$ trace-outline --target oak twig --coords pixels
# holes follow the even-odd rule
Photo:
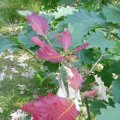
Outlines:
[[[92,73],[94,69],[101,60],[102,59],[104,55],[102,54],[99,59],[98,59],[90,70],[84,78],[85,80],[86,78],[87,77]]]
[[[89,98],[85,97],[85,104],[87,112],[88,118],[88,120],[91,120],[90,112],[89,107],[88,103],[89,105],[88,100],[88,99]]]

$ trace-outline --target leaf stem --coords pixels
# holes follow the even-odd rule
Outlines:
[[[32,53],[32,51],[24,47],[24,45],[19,46],[24,50],[26,51],[34,57],[39,64],[40,62],[40,61],[36,56],[36,55]]]
[[[90,112],[88,102],[88,98],[86,96],[85,99],[84,98],[86,107],[88,118],[88,120],[91,120]]]
[[[44,36],[45,39],[49,44],[53,49],[53,47],[50,41],[47,37],[48,36]]]
[[[84,78],[85,80],[86,78],[87,77],[92,73],[94,69],[101,60],[103,58],[104,54],[102,54],[99,59],[98,59],[90,70]]]

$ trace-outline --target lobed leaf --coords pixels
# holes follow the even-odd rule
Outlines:
[[[23,104],[22,110],[26,111],[27,112],[32,114],[34,120],[75,120],[77,115],[80,113],[76,110],[74,103],[73,105],[73,101],[69,100],[71,101],[65,99],[52,94],[50,94],[46,97],[42,96],[41,98],[40,96],[38,100],[37,100],[24,105]]]
[[[100,48],[101,52],[104,53],[105,53],[106,49],[111,50],[113,48],[114,42],[105,38],[105,36],[103,32],[99,30],[95,31],[97,32],[91,32],[90,35],[87,36],[87,41],[90,45],[87,47],[90,48],[96,47]]]
[[[112,106],[107,106],[107,108],[105,109],[101,109],[100,112],[101,110],[101,114],[99,115],[97,115],[96,120],[120,120],[120,104],[115,104],[115,108],[111,107]]]
[[[107,22],[111,22],[116,24],[120,24],[120,9],[115,7],[111,5],[107,5],[109,6],[104,6],[102,10],[103,15],[105,16]]]
[[[67,72],[68,80],[69,85],[76,91],[78,90],[81,85],[83,81],[83,78],[82,77],[75,68],[71,67],[67,68],[66,66],[65,68]]]
[[[7,49],[13,47],[11,46],[16,45],[11,41],[9,41],[11,40],[6,37],[2,35],[0,35],[0,52],[2,52]]]
[[[32,27],[32,29],[42,36],[46,36],[48,32],[48,25],[47,21],[44,17],[34,14],[30,14],[32,15],[29,15],[26,17],[29,23]]]
[[[65,52],[72,44],[72,38],[71,33],[67,30],[61,33],[60,41]]]

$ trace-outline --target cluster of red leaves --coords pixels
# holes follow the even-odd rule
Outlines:
[[[77,52],[81,50],[86,48],[89,44],[87,43],[83,44],[85,45],[80,46],[77,48],[71,51],[71,55],[69,56],[65,56],[58,53],[52,48],[51,47],[51,46],[47,44],[43,41],[41,40],[36,36],[32,38],[32,40],[36,46],[37,45],[41,47],[40,48],[37,52],[38,57],[45,60],[56,63],[58,62],[62,62],[64,60],[69,60],[69,61],[75,58],[74,57],[72,54],[74,54],[74,52]],[[32,14],[32,15],[27,16],[27,19],[29,23],[32,27],[32,29],[38,33],[40,35],[44,37],[47,35],[48,31],[48,24],[45,18],[37,15],[36,14]],[[65,52],[66,52],[71,45],[72,45],[72,37],[71,33],[67,30],[61,33],[59,33],[60,38],[59,41],[60,41],[63,48]]]
[[[76,107],[73,100],[68,100],[68,98],[64,98],[54,95],[51,94],[47,96],[49,97],[43,97],[45,96],[39,97],[39,99],[38,100],[31,102],[27,104],[23,105],[22,110],[32,114],[33,120],[75,120],[77,115],[80,113],[76,110]],[[35,45],[41,46],[40,47],[37,52],[37,56],[42,59],[52,62],[57,63],[57,62],[61,62],[65,60],[69,60],[70,61],[75,58],[74,53],[86,48],[89,44],[87,43],[81,46],[79,46],[73,50],[71,50],[69,56],[63,55],[62,55],[53,49],[50,45],[46,43],[37,36],[34,36],[32,39]],[[27,16],[27,19],[33,30],[37,32],[37,33],[45,38],[48,33],[49,27],[47,21],[44,17],[39,16],[35,14],[32,14]],[[83,81],[83,79],[81,75],[79,74],[77,70],[72,67],[71,67],[67,69],[72,73],[70,75],[68,71],[68,84],[74,91],[78,91],[79,87],[80,87]],[[60,37],[59,40],[64,51],[66,54],[66,52],[72,44],[72,37],[71,33],[67,30],[59,34]],[[86,94],[86,96],[90,96],[94,94],[96,92],[94,91],[91,92]]]

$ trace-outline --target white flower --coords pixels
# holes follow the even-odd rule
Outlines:
[[[101,79],[101,78],[96,75],[94,75],[96,81],[98,85],[98,86],[95,87],[96,90],[97,88],[98,94],[98,99],[105,100],[108,102],[108,98],[106,93],[107,89],[107,88],[108,87],[104,86],[104,83]]]
[[[26,68],[24,67],[28,66],[28,64],[22,62],[17,65],[20,67]]]
[[[28,78],[33,78],[35,76],[36,72],[33,67],[30,67],[27,71],[27,72],[21,74],[23,77]]]
[[[0,54],[0,59],[4,53],[2,51]]]
[[[99,63],[97,66],[99,70],[99,71],[103,70],[104,66],[103,65]]]
[[[3,113],[3,109],[4,108],[0,107],[0,113]]]
[[[33,13],[31,11],[27,10],[20,10],[16,11],[19,12],[17,13],[23,16],[31,15]]]
[[[2,72],[4,72],[8,69],[7,66],[4,65],[3,68]]]
[[[47,12],[45,11],[40,11],[39,13],[40,15],[43,14],[47,15]]]
[[[29,77],[29,76],[28,72],[24,72],[26,73],[23,73],[20,75],[28,79]]]
[[[52,14],[56,17],[54,18],[57,19],[63,16],[72,15],[74,11],[79,11],[73,7],[68,6],[66,7],[61,7],[63,6],[57,8],[57,12],[55,12]]]
[[[12,54],[11,55],[5,56],[4,59],[8,61],[13,61],[14,59],[13,60],[14,56]]]
[[[18,109],[18,110],[11,114],[10,117],[11,115],[11,120],[25,120],[27,116],[27,114],[21,110]]]
[[[6,74],[3,72],[4,73],[0,73],[0,81],[3,81],[5,78]]]
[[[112,75],[114,79],[118,79],[119,75],[118,75],[114,73],[112,73]]]
[[[13,79],[13,75],[11,74],[9,77],[10,81],[11,80]]]
[[[12,69],[11,67],[11,72],[14,73],[19,73],[19,70],[18,72],[14,66]]]
[[[17,61],[20,63],[23,63],[25,61],[30,59],[30,58],[27,54],[23,54],[19,57],[18,57]]]
[[[14,54],[12,53],[15,52],[10,49],[7,49],[10,54]]]

